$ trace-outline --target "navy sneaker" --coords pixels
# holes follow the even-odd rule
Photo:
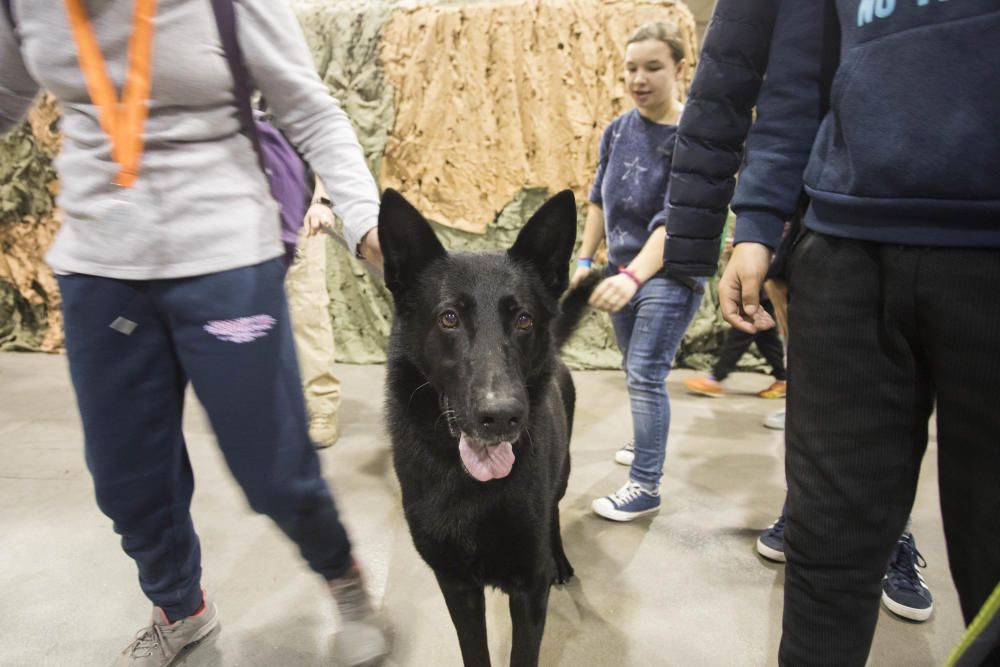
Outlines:
[[[631,480],[612,495],[596,499],[592,503],[592,509],[596,514],[611,520],[625,522],[658,511],[660,507],[660,494],[647,491],[638,483]]]
[[[926,621],[931,615],[933,607],[931,592],[916,567],[926,568],[927,563],[916,548],[912,534],[907,532],[902,535],[894,547],[886,573],[882,583],[882,601],[888,610],[897,615],[912,621],[921,622]]]
[[[783,513],[776,521],[759,535],[756,545],[756,549],[761,556],[769,560],[782,563],[785,563],[784,544],[785,514]]]

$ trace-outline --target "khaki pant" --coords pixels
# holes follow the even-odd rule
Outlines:
[[[335,352],[326,281],[326,237],[322,234],[308,238],[304,233],[300,236],[295,260],[289,270],[286,280],[286,287],[294,337],[309,416],[324,415],[332,417],[337,413],[340,401],[340,381],[333,373]]]

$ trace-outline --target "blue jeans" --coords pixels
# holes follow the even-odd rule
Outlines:
[[[630,474],[631,480],[656,487],[662,477],[670,419],[669,399],[665,382],[684,334],[699,307],[703,294],[671,278],[658,275],[644,283],[632,300],[621,310],[611,316],[618,344],[622,352],[632,415],[635,455]]]
[[[329,580],[338,577],[351,566],[351,548],[307,432],[306,414],[283,287],[285,264],[280,258],[259,265],[185,279],[134,281],[79,275],[60,276],[69,364],[85,434],[86,461],[93,478],[99,507],[114,523],[124,550],[136,561],[143,593],[173,621],[194,613],[202,601],[200,545],[189,510],[194,480],[181,427],[185,388],[191,382],[208,415],[226,461],[253,509],[269,516],[295,542],[311,568]]]

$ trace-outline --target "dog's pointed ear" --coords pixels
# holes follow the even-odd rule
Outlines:
[[[417,274],[433,260],[448,255],[428,222],[400,193],[392,189],[386,189],[382,198],[378,221],[378,236],[384,260],[385,284],[397,299],[406,289],[414,284]]]
[[[550,198],[528,221],[519,233],[515,243],[507,253],[511,258],[528,262],[538,271],[551,294],[558,298],[565,290],[568,284],[568,266],[576,238],[577,222],[577,212],[573,192],[567,189]]]

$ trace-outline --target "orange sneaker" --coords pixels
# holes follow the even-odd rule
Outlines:
[[[786,382],[778,380],[774,382],[767,388],[758,393],[759,397],[767,399],[776,399],[785,398],[787,393]]]
[[[717,398],[725,396],[725,392],[721,383],[709,377],[694,377],[683,380],[683,383],[691,393]]]

